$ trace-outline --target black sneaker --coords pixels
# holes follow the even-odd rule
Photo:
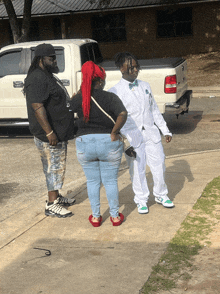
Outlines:
[[[69,217],[73,215],[71,211],[69,211],[61,205],[58,203],[57,199],[56,199],[53,204],[49,205],[48,204],[46,200],[45,215],[48,216],[55,216],[61,218]]]
[[[75,202],[76,200],[73,198],[74,199],[70,198],[63,197],[60,193],[57,198],[58,204],[65,206],[72,206]]]

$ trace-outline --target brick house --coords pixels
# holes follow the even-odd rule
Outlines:
[[[32,19],[30,36],[30,40],[42,40],[68,38],[90,38],[98,40],[104,59],[110,59],[119,51],[130,51],[139,58],[148,58],[174,56],[185,56],[189,54],[202,53],[219,50],[220,46],[220,0],[211,0],[207,1],[201,0],[131,0],[109,0],[107,5],[100,5],[97,0],[34,0],[32,10]],[[0,47],[13,43],[8,17],[5,9],[4,4],[0,3]],[[22,19],[23,7],[23,1],[19,0],[13,0],[13,4],[18,17]]]

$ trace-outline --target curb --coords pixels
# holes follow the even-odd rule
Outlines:
[[[218,86],[214,87],[188,87],[193,91],[192,96],[194,98],[215,98],[220,97],[220,87],[216,87]]]

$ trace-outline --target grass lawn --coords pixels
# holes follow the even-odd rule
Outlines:
[[[161,257],[157,265],[152,268],[152,273],[140,292],[140,294],[152,294],[164,290],[170,290],[176,287],[177,282],[191,279],[191,272],[196,269],[193,264],[193,257],[198,254],[204,246],[209,246],[210,242],[208,236],[220,219],[220,215],[215,213],[216,208],[218,208],[220,204],[220,177],[217,177],[207,185],[202,194],[184,221],[174,237],[169,244],[165,253]]]

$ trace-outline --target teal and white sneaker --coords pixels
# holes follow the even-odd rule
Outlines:
[[[158,203],[163,205],[164,207],[169,208],[174,207],[174,203],[170,200],[168,196],[160,197],[156,197],[155,195],[155,201]]]
[[[144,205],[138,204],[137,205],[138,209],[138,213],[141,214],[147,214],[149,211],[147,205],[147,204],[143,206]]]

